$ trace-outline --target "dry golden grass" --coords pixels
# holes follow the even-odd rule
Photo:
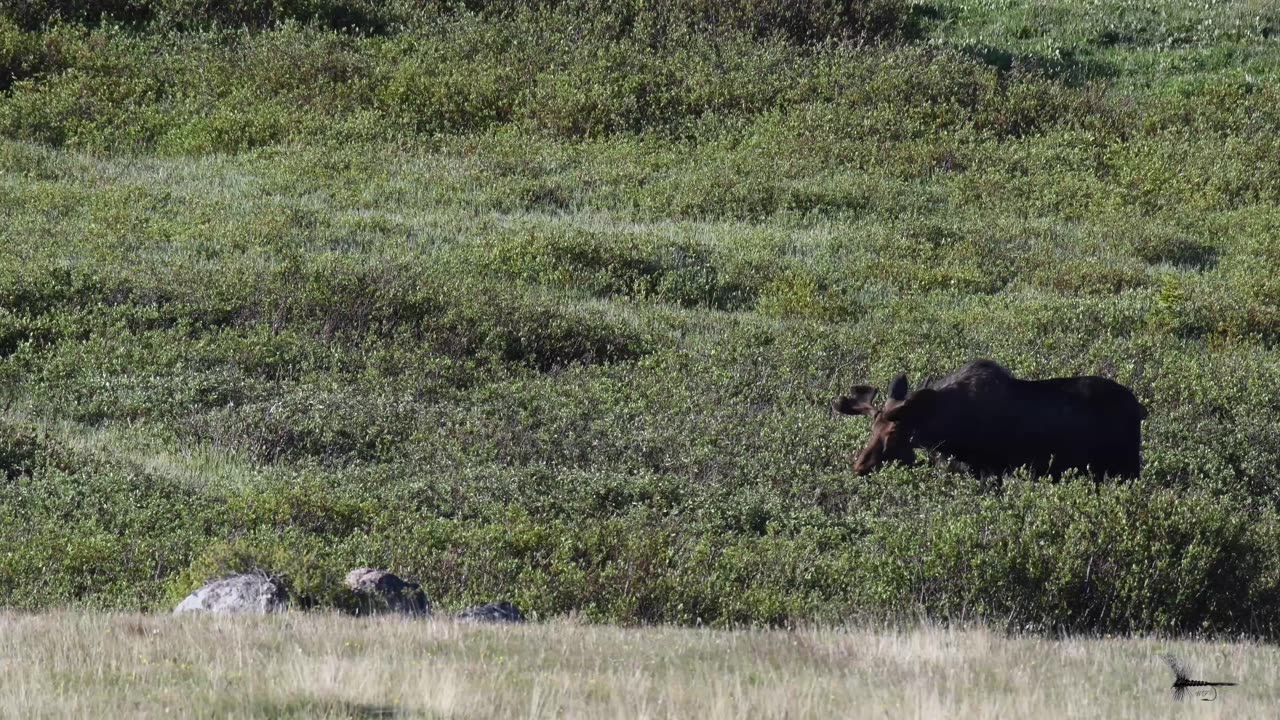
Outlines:
[[[626,629],[559,622],[518,628],[294,614],[269,618],[183,617],[67,613],[0,615],[0,713],[5,717],[395,717],[474,718],[501,717],[746,718],[917,717],[928,718],[1145,717],[1274,718],[1280,693],[1277,647],[1246,643],[1167,642],[1150,639],[1068,640],[1005,637],[984,629],[954,630],[928,626],[903,631],[854,629],[725,632],[666,628]],[[1157,657],[1169,650],[1193,665],[1201,678],[1239,681],[1211,702],[1173,702],[1168,689],[1172,677]]]

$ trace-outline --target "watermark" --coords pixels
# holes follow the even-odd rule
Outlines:
[[[1207,681],[1191,679],[1189,671],[1185,665],[1171,655],[1166,655],[1162,657],[1176,675],[1171,687],[1174,700],[1179,701],[1183,700],[1189,689],[1192,696],[1203,701],[1215,701],[1218,695],[1217,687],[1236,686],[1236,682]]]

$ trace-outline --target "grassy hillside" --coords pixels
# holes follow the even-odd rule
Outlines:
[[[0,615],[0,650],[6,658],[0,717],[399,718],[740,718],[902,717],[907,718],[1066,718],[1127,717],[1272,718],[1277,690],[1276,647],[1248,643],[1162,642],[1147,638],[1050,640],[1008,636],[984,628],[808,629],[793,632],[594,627],[561,622],[519,627],[479,627],[436,622],[371,621],[320,615],[261,618],[182,618],[57,612],[27,616]],[[1167,652],[1193,666],[1194,677],[1239,683],[1202,702],[1191,689],[1181,704],[1171,698],[1172,673],[1159,657]]]
[[[0,12],[0,515],[0,605],[162,610],[211,575],[256,565],[285,574],[306,602],[340,607],[339,580],[350,567],[371,563],[417,579],[443,607],[505,595],[539,618],[578,612],[592,621],[770,625],[923,611],[935,617],[985,617],[1020,628],[1280,633],[1280,188],[1280,11],[1273,3],[1099,2],[633,2],[253,2],[226,4],[142,0],[107,3],[8,3]],[[1149,408],[1143,479],[1123,486],[1011,479],[997,489],[931,466],[853,478],[847,460],[865,436],[865,422],[830,418],[827,402],[852,383],[941,374],[976,356],[992,356],[1024,376],[1101,373],[1130,385]]]

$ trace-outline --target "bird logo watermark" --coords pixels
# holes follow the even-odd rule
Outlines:
[[[1171,687],[1174,700],[1179,701],[1183,700],[1190,687],[1193,696],[1202,701],[1214,701],[1218,695],[1217,687],[1236,686],[1236,682],[1207,681],[1191,679],[1187,667],[1172,655],[1164,655],[1163,658],[1175,674],[1175,678]]]

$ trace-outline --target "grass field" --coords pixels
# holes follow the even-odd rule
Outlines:
[[[0,557],[0,605],[18,609],[166,610],[211,576],[257,566],[286,576],[302,606],[346,608],[339,580],[352,566],[375,565],[419,581],[442,608],[507,597],[540,620],[575,614],[590,622],[762,627],[900,617],[977,618],[1027,631],[1280,633],[1280,251],[1280,11],[1274,3],[909,1],[696,3],[291,1],[59,3],[0,5]],[[981,355],[1030,377],[1099,372],[1131,386],[1148,409],[1142,479],[1126,485],[1010,478],[999,488],[930,465],[853,478],[848,466],[867,424],[830,417],[829,400],[854,383],[941,374]]]
[[[1007,638],[980,628],[961,630],[926,626],[900,630],[709,631],[668,628],[626,629],[558,623],[521,627],[473,627],[440,622],[361,621],[326,615],[226,619],[56,613],[0,617],[0,713],[5,717],[438,718],[824,718],[837,717],[994,718],[1194,717],[1199,718],[1271,718],[1278,690],[1275,646],[1240,643],[1162,642],[1144,638],[1051,641],[1034,638]],[[1239,682],[1221,690],[1213,701],[1171,698],[1172,675],[1159,657],[1168,651],[1197,666],[1199,678]]]

